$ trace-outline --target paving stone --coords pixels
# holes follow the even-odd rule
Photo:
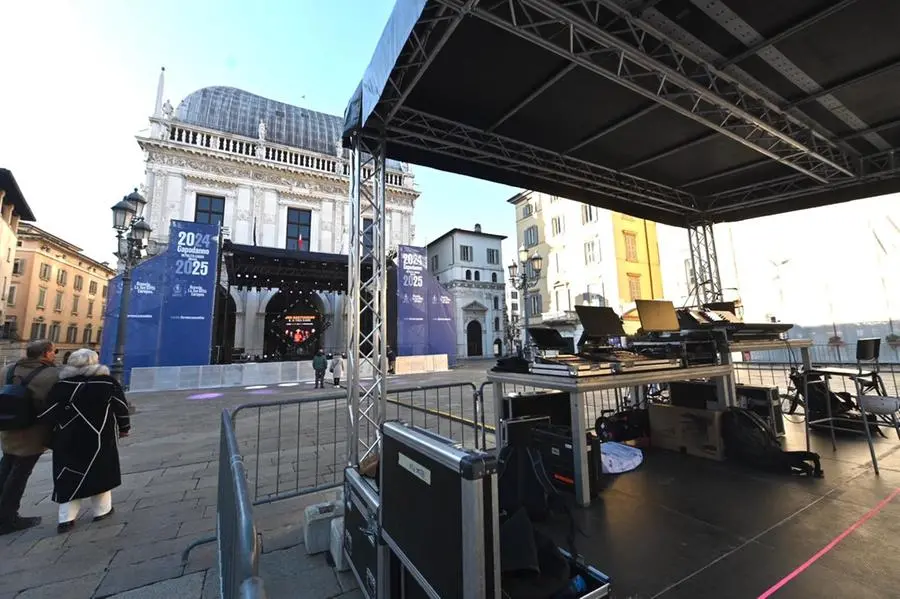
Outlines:
[[[122,567],[111,566],[96,592],[95,596],[104,597],[125,591],[145,586],[153,583],[181,576],[181,564],[180,555],[168,555]]]
[[[264,554],[260,559],[260,576],[264,580],[267,596],[272,599],[296,597],[298,581],[302,581],[305,596],[321,598],[333,597],[340,594],[341,590],[332,568],[328,567],[323,556],[306,556],[302,546]]]
[[[159,582],[113,595],[107,599],[200,599],[203,588],[205,573],[201,572]]]
[[[180,555],[183,550],[192,542],[202,537],[202,535],[196,535],[193,537],[175,538],[166,540],[162,540],[136,545],[129,546],[120,550],[115,556],[111,565],[114,568],[134,564],[169,555],[176,554]]]
[[[181,537],[190,536],[194,536],[198,534],[214,535],[217,527],[215,518],[197,518],[199,519],[189,520],[181,523],[176,536]]]
[[[108,526],[88,525],[79,529],[80,522],[76,522],[75,527],[66,540],[66,545],[70,547],[77,546],[83,543],[90,543],[107,540],[117,536],[124,530],[126,524],[118,523]]]
[[[100,583],[104,575],[103,573],[95,573],[89,575],[61,582],[52,583],[30,588],[15,595],[15,599],[46,599],[75,598],[83,598],[92,597],[94,592]]]

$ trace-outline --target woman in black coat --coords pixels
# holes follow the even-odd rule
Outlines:
[[[73,526],[84,501],[89,498],[95,522],[113,514],[111,490],[122,484],[118,451],[118,438],[127,436],[130,430],[129,412],[123,389],[115,379],[110,376],[108,368],[99,364],[98,354],[90,349],[80,349],[71,354],[67,364],[60,372],[59,380],[49,392],[46,409],[39,417],[53,426],[52,440],[54,487],[52,499],[59,504],[58,533],[68,532]]]

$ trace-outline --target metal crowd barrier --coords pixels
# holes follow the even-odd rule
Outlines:
[[[220,585],[220,596],[224,599],[266,599],[263,581],[259,578],[259,566],[260,544],[252,514],[252,507],[247,486],[246,472],[241,457],[230,414],[223,409],[221,425],[217,504],[216,510],[218,547],[217,551]]]
[[[222,460],[224,455],[236,456],[230,459],[240,464],[246,496],[246,515],[250,514],[250,507],[294,498],[339,487],[343,485],[343,470],[347,457],[348,419],[346,390],[338,390],[308,397],[242,404],[223,414],[223,430],[227,419],[229,438],[234,448],[222,446],[220,460],[218,518],[226,510],[236,511],[231,498],[223,495],[222,487],[232,462]],[[486,427],[482,390],[471,383],[446,385],[403,386],[388,390],[385,418],[402,419],[454,439],[471,448],[485,448],[491,427]],[[196,547],[219,540],[220,551],[224,541],[221,528],[217,536],[198,540],[186,548],[181,559],[186,566],[191,551]],[[375,433],[374,426],[360,426],[360,437],[364,440]],[[258,546],[253,549],[258,557]]]

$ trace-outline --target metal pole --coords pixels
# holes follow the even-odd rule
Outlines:
[[[210,358],[209,360],[210,364],[223,363],[224,344],[224,335],[222,330],[225,326],[223,317],[223,323],[221,327],[219,323],[220,317],[226,316],[221,314],[223,300],[220,298],[221,292],[220,286],[221,282],[222,265],[223,229],[220,224],[218,234],[218,247],[215,284],[213,325],[211,335]],[[227,311],[227,296],[224,302]],[[222,340],[219,344],[219,336],[222,335]]]
[[[123,387],[125,386],[124,367],[124,358],[127,329],[127,313],[129,308],[131,291],[131,244],[126,241],[126,250],[127,254],[124,263],[124,269],[122,275],[122,291],[120,295],[118,320],[117,325],[116,341],[113,356],[113,363],[111,367],[111,374]]]
[[[528,332],[529,316],[528,287],[527,274],[525,271],[526,263],[520,263],[520,269],[522,270],[521,281],[521,285],[523,301],[523,345],[522,349],[524,358],[528,356],[528,346],[529,336]]]

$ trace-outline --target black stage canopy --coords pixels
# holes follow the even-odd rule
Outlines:
[[[367,70],[345,113],[345,139],[357,132],[369,143],[385,137],[390,158],[540,191],[674,225],[738,220],[900,191],[895,149],[900,145],[900,1],[889,0],[398,0]]]
[[[331,291],[346,292],[348,283],[348,259],[347,255],[298,251],[275,248],[236,244],[227,239],[223,246],[223,258],[230,286],[248,288],[271,289],[283,289],[300,288],[315,291]],[[371,276],[371,265],[363,265],[363,277]]]

